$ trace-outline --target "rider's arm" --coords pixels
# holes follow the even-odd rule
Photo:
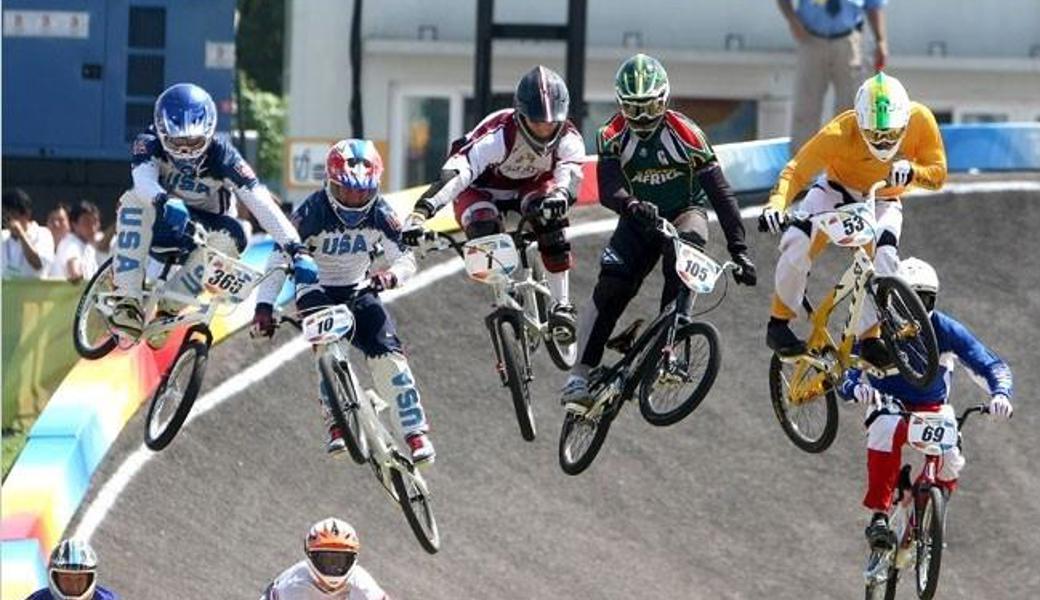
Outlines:
[[[934,116],[928,108],[919,104],[915,104],[911,116],[911,121],[908,127],[908,138],[905,142],[908,151],[912,152],[911,162],[914,174],[912,181],[913,185],[924,188],[934,190],[940,189],[944,183],[947,175],[947,165],[944,147],[938,125]]]
[[[616,115],[597,133],[597,144],[598,162],[596,170],[597,174],[597,189],[599,201],[602,205],[620,215],[624,207],[635,198],[629,190],[620,157],[620,141],[622,137],[621,132],[624,126],[624,118],[620,115]]]
[[[705,191],[715,211],[727,241],[727,248],[731,255],[741,254],[747,251],[747,246],[745,242],[745,231],[737,201],[724,175],[722,168],[716,160],[713,160],[695,172],[699,184]]]
[[[300,236],[276,203],[267,188],[260,183],[252,169],[233,146],[225,143],[224,148],[225,154],[222,163],[224,167],[226,180],[231,184],[236,195],[242,201],[257,221],[283,248],[300,242]]]
[[[257,297],[257,304],[268,304],[273,306],[283,286],[287,276],[282,268],[288,265],[288,258],[284,252],[276,250],[269,254],[265,270],[268,274],[275,269],[279,269],[275,272],[270,274],[258,288]],[[320,204],[322,200],[315,197],[321,192],[315,192],[301,203],[293,213],[289,221],[290,225],[303,241],[305,246],[310,237],[317,234],[315,227],[316,218],[312,216],[313,207]]]
[[[506,149],[503,130],[499,128],[466,145],[457,153],[449,157],[442,169],[441,180],[433,184],[418,200],[413,210],[428,218],[452,201],[490,166],[505,159]]]
[[[582,165],[585,159],[584,143],[580,134],[568,121],[562,126],[566,128],[555,150],[556,156],[556,162],[553,172],[553,178],[556,188],[565,191],[572,203],[577,197],[583,177]]]
[[[965,326],[948,315],[935,311],[932,321],[935,326],[937,338],[946,341],[939,346],[948,345],[959,360],[967,369],[973,380],[991,395],[1001,394],[1009,398],[1013,397],[1013,382],[1011,370],[1008,365],[986,346]]]
[[[385,257],[389,263],[388,270],[395,276],[397,286],[402,285],[417,272],[417,263],[414,253],[403,242],[400,222],[393,213],[393,208],[380,199],[380,206],[377,207],[378,215],[376,222],[382,234]]]
[[[137,136],[132,148],[131,172],[133,183],[133,191],[138,197],[153,199],[165,194],[165,189],[159,184],[160,171],[157,157],[159,150],[160,142],[153,134],[143,133]]]
[[[795,195],[807,186],[815,175],[826,168],[828,157],[833,156],[838,150],[832,142],[836,139],[841,139],[831,134],[829,125],[811,138],[800,148],[795,156],[783,168],[774,187],[769,196],[769,205],[778,210],[785,210],[790,204]]]
[[[862,370],[858,368],[850,368],[845,371],[844,377],[841,383],[838,387],[839,394],[845,399],[850,400],[854,398],[855,387],[862,382]]]

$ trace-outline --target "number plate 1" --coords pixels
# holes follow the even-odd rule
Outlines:
[[[865,245],[874,241],[876,232],[876,218],[866,203],[861,202],[841,206],[834,210],[813,217],[812,221],[817,229],[822,229],[835,245],[850,247],[857,247]]]
[[[722,272],[722,268],[718,263],[691,244],[681,242],[677,247],[676,271],[683,283],[696,293],[705,294],[709,293],[713,290],[719,276]]]
[[[912,446],[925,454],[932,455],[941,455],[957,446],[958,430],[957,421],[952,406],[945,404],[939,412],[918,412],[912,413],[909,420],[908,437],[908,443]]]
[[[304,318],[302,324],[303,334],[308,343],[319,344],[335,342],[349,334],[354,325],[354,317],[350,310],[344,305],[333,305],[311,314]]]
[[[213,295],[234,302],[241,302],[247,298],[255,285],[262,278],[262,273],[251,268],[238,261],[217,252],[210,252],[208,258],[203,281],[206,290]]]
[[[520,264],[519,254],[511,237],[506,234],[495,234],[477,238],[466,243],[464,247],[464,260],[467,273],[472,279],[486,283],[494,283],[508,279]]]

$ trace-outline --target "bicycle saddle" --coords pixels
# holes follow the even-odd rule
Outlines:
[[[637,337],[640,327],[644,324],[644,319],[638,319],[617,335],[608,340],[606,347],[622,354],[627,354],[631,348]]]

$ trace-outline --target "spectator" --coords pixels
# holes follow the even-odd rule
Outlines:
[[[68,206],[64,203],[59,203],[58,206],[50,211],[47,216],[46,225],[52,236],[53,242],[56,248],[60,245],[61,240],[69,233],[70,230]]]
[[[797,45],[797,65],[793,103],[790,151],[792,155],[820,128],[823,114],[823,100],[829,86],[833,84],[836,113],[851,108],[856,90],[864,78],[861,43],[864,18],[869,22],[875,38],[874,66],[877,71],[884,68],[888,54],[885,23],[882,9],[888,0],[798,0],[797,10],[793,6],[793,0],[777,0],[778,6],[786,19]]]
[[[58,245],[54,260],[47,275],[52,278],[65,279],[74,283],[93,276],[98,267],[97,253],[95,242],[100,224],[100,210],[91,202],[84,200],[73,206],[70,212],[71,222],[71,232]]]
[[[50,231],[32,220],[32,201],[28,194],[19,187],[4,191],[2,201],[4,229],[2,233],[2,245],[3,253],[0,259],[0,271],[4,277],[40,278],[46,273],[54,254],[54,246]]]

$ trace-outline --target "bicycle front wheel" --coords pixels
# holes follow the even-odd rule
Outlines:
[[[717,331],[712,324],[704,322],[695,322],[684,326],[677,331],[672,346],[666,349],[668,329],[664,329],[644,359],[640,371],[639,407],[642,415],[646,421],[655,426],[665,426],[674,424],[686,417],[703,401],[715,381],[721,363],[721,347]]]
[[[793,400],[791,396],[792,378],[799,363],[786,363],[774,354],[771,360],[769,372],[769,382],[771,399],[775,414],[785,434],[799,448],[808,453],[819,453],[825,451],[833,442],[836,436],[838,425],[838,411],[836,393],[827,387],[824,392],[811,398],[800,400]],[[805,371],[803,378],[818,376],[822,373],[810,366]]]
[[[527,378],[527,370],[521,362],[525,356],[519,333],[515,328],[514,322],[506,320],[499,320],[497,324],[498,334],[506,380],[511,395],[515,413],[522,437],[527,441],[533,441],[536,436],[536,429]]]
[[[936,337],[928,314],[917,294],[899,277],[879,277],[875,294],[881,335],[891,352],[892,359],[901,375],[916,388],[924,388],[932,382],[938,369],[938,353]]]
[[[883,582],[871,582],[866,585],[866,592],[865,596],[866,600],[895,600],[898,580],[898,570],[892,567],[888,573],[888,578]]]
[[[391,476],[393,486],[402,510],[410,527],[423,549],[432,555],[439,551],[440,541],[438,528],[428,495],[421,490],[412,477],[406,476],[399,470],[393,469]]]
[[[201,386],[208,359],[208,345],[203,341],[189,338],[184,341],[169,371],[165,374],[151,399],[145,425],[145,445],[153,451],[159,451],[167,447],[184,423],[190,412]]]
[[[97,308],[99,294],[114,291],[112,259],[108,258],[99,268],[90,280],[79,300],[74,314],[73,333],[73,340],[76,351],[81,357],[91,360],[99,359],[110,353],[117,345],[117,337],[111,333],[107,319]]]
[[[608,409],[595,418],[580,416],[567,412],[561,431],[558,450],[559,463],[563,471],[569,475],[578,475],[589,467],[598,454],[608,434],[614,416]]]
[[[939,487],[929,487],[918,510],[918,527],[916,543],[917,559],[916,563],[917,595],[922,600],[931,600],[937,590],[941,565],[944,533],[944,499]]]
[[[320,374],[325,388],[330,395],[329,409],[341,433],[351,459],[358,464],[365,464],[369,456],[369,448],[359,418],[359,405],[355,390],[350,377],[336,362],[336,358],[331,352],[322,352],[318,362]]]

